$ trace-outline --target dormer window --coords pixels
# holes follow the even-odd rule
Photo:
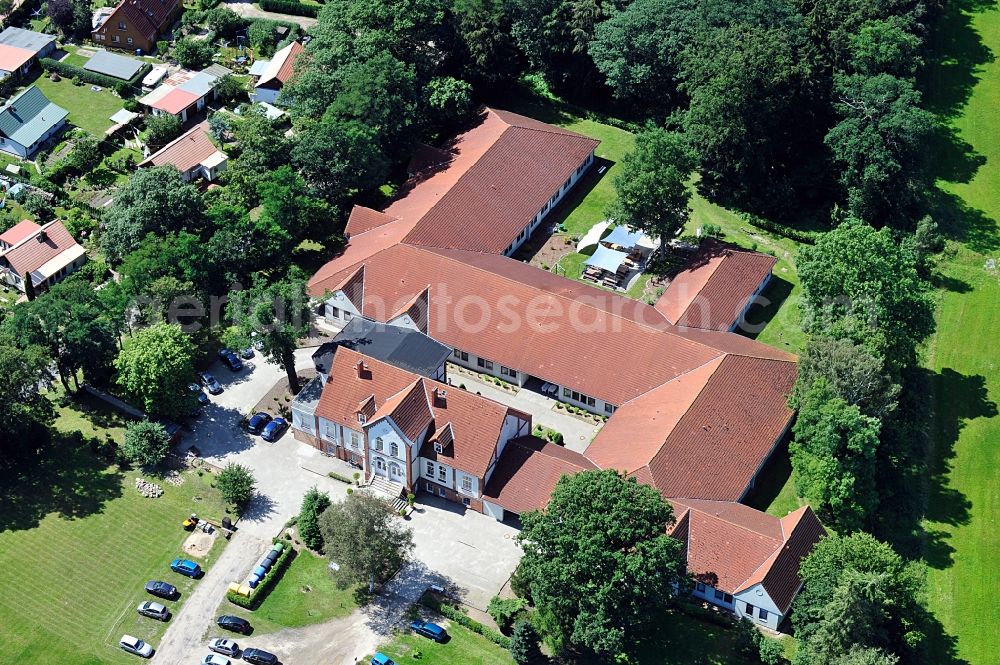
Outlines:
[[[440,442],[434,442],[433,446],[434,448],[435,453],[439,454],[443,452],[443,448]]]
[[[125,22],[121,21],[118,24],[118,29],[121,30],[125,30],[127,29],[126,24]]]
[[[362,412],[358,412],[357,417],[359,423],[361,424],[365,424],[367,419],[366,415]]]

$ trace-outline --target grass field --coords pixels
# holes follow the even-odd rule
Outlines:
[[[68,122],[85,130],[98,138],[103,138],[106,130],[111,127],[110,116],[123,107],[123,101],[109,89],[105,88],[99,91],[92,91],[90,84],[75,86],[70,80],[62,79],[55,83],[45,76],[40,76],[34,83],[50,101],[69,111]]]
[[[227,613],[242,616],[251,621],[257,634],[265,634],[285,628],[296,628],[326,621],[348,615],[356,609],[353,585],[343,589],[337,587],[336,578],[329,569],[327,560],[304,551],[298,554],[275,586],[257,610],[251,612],[223,600],[219,613]]]
[[[61,448],[39,462],[5,477],[0,513],[0,617],[4,637],[0,642],[0,663],[77,664],[131,662],[135,659],[116,648],[121,634],[129,632],[155,644],[167,627],[163,623],[138,617],[134,606],[147,598],[142,585],[155,577],[175,584],[182,592],[181,601],[164,603],[175,610],[197,582],[174,574],[167,567],[187,535],[180,527],[181,518],[192,512],[221,517],[223,505],[206,478],[187,473],[180,488],[162,482],[165,495],[156,499],[143,498],[134,488],[135,472],[122,473],[95,457],[86,446],[75,448],[61,443]],[[217,557],[221,540],[202,564],[208,566]]]
[[[934,641],[930,663],[961,662],[978,665],[997,662],[997,626],[1000,622],[994,596],[1000,585],[1000,461],[1000,424],[996,404],[1000,391],[1000,347],[995,340],[1000,321],[1000,272],[990,262],[1000,257],[1000,61],[1000,9],[987,3],[953,2],[932,44],[937,48],[926,86],[928,102],[954,133],[940,144],[934,156],[940,175],[942,225],[951,238],[941,268],[936,336],[928,346],[925,364],[931,373],[934,450],[928,464],[931,474],[925,525],[930,607],[948,634]]]
[[[429,639],[408,632],[399,634],[388,644],[381,646],[378,650],[391,658],[399,665],[410,663],[429,663],[436,665],[514,665],[514,661],[507,650],[464,627],[439,618],[437,622],[445,626],[451,639],[446,644],[439,644]],[[366,663],[370,660],[369,656],[357,662]],[[415,655],[419,650],[420,656]]]

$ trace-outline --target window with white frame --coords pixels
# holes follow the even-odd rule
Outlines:
[[[425,475],[432,478],[434,477],[435,468],[435,464],[430,461],[425,461]]]
[[[353,432],[351,434],[351,447],[356,450],[359,450],[361,442],[359,433]]]
[[[473,486],[472,479],[468,476],[463,476],[461,480],[461,487],[462,491],[467,492],[472,492]]]
[[[438,466],[438,479],[443,482],[447,480],[447,468],[443,466]]]
[[[396,457],[398,457],[399,453],[399,447],[397,443],[396,442],[392,442],[391,444],[391,448],[390,452],[391,456]]]
[[[335,442],[338,440],[337,433],[337,427],[334,423],[323,420],[323,438]]]
[[[374,447],[376,451],[382,451],[383,449],[383,441],[381,437],[377,437],[375,441],[375,443]]]
[[[362,412],[358,412],[357,417],[359,424],[365,424],[367,420],[367,416],[363,413]]]
[[[765,608],[760,608],[758,617],[760,621],[765,622],[768,618],[768,612]]]
[[[748,616],[753,617],[754,615],[754,607],[751,603],[746,603],[745,606],[745,614]]]

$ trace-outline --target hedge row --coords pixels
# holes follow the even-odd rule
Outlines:
[[[312,17],[317,17],[320,7],[316,5],[306,5],[294,0],[259,0],[259,4],[262,10],[285,14]]]
[[[271,590],[275,586],[294,557],[295,550],[288,543],[284,543],[284,548],[272,567],[258,585],[251,593],[249,597],[245,597],[227,590],[226,598],[232,603],[246,609],[253,610],[257,609]],[[275,540],[274,544],[280,542]]]
[[[90,71],[80,67],[49,58],[42,58],[40,62],[45,71],[58,73],[62,77],[70,79],[76,78],[87,83],[117,90],[123,84],[131,88],[136,87],[139,82],[153,68],[149,63],[145,63],[133,77],[126,81],[95,72]]]
[[[425,594],[421,600],[422,604],[454,622],[472,631],[481,635],[504,649],[510,649],[511,639],[497,631],[471,618],[460,610],[445,603],[442,603],[429,594]]]
[[[748,223],[756,227],[783,237],[799,242],[811,245],[815,244],[820,234],[816,232],[799,229],[743,212],[742,216]]]

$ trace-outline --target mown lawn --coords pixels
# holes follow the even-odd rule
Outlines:
[[[64,78],[57,82],[50,81],[49,77],[42,75],[34,83],[50,101],[69,111],[68,122],[85,130],[98,138],[103,138],[106,130],[111,127],[110,116],[123,107],[123,101],[107,88],[97,91],[92,91],[89,83],[77,87],[69,80]]]
[[[644,646],[643,651],[639,654],[638,665],[760,665],[760,661],[744,652],[740,634],[735,628],[722,626],[676,611],[667,614],[663,617],[657,639]]]
[[[155,499],[144,498],[133,488],[137,472],[122,472],[96,457],[87,445],[74,447],[69,438],[59,440],[43,460],[5,473],[0,509],[0,619],[4,637],[0,641],[0,662],[79,665],[95,663],[129,663],[135,660],[117,647],[119,636],[127,632],[156,644],[167,624],[138,617],[134,607],[149,598],[142,588],[148,579],[163,579],[181,588],[181,600],[165,603],[175,612],[198,582],[175,574],[167,568],[171,559],[179,555],[187,533],[180,528],[181,519],[192,512],[221,518],[224,506],[207,478],[188,473],[180,487],[161,482],[165,495]],[[202,565],[208,567],[221,550],[221,539]]]
[[[223,600],[218,613],[227,613],[244,617],[253,623],[255,634],[265,634],[286,628],[297,628],[346,616],[358,608],[354,598],[354,585],[342,589],[337,587],[337,576],[328,569],[328,560],[301,550],[257,610],[249,611]]]
[[[927,83],[928,102],[955,133],[934,154],[940,177],[942,211],[938,216],[951,240],[942,261],[936,335],[927,348],[925,366],[930,370],[932,391],[927,404],[933,409],[934,448],[927,464],[931,473],[926,517],[924,559],[929,563],[929,605],[948,635],[934,639],[930,662],[948,662],[952,656],[971,665],[996,664],[998,615],[994,594],[1000,586],[1000,424],[996,403],[1000,397],[1000,346],[996,342],[1000,321],[1000,273],[993,261],[1000,259],[1000,94],[1000,12],[995,5],[952,3],[932,44],[937,48]]]
[[[407,632],[398,634],[391,642],[379,647],[379,651],[389,656],[399,665],[405,665],[409,663],[431,663],[435,665],[513,665],[514,661],[507,650],[502,648],[476,633],[457,624],[450,623],[445,619],[439,618],[434,621],[445,627],[451,639],[446,644],[439,644],[427,638]],[[358,662],[366,663],[370,661],[370,655]],[[420,652],[419,659],[416,652]]]

